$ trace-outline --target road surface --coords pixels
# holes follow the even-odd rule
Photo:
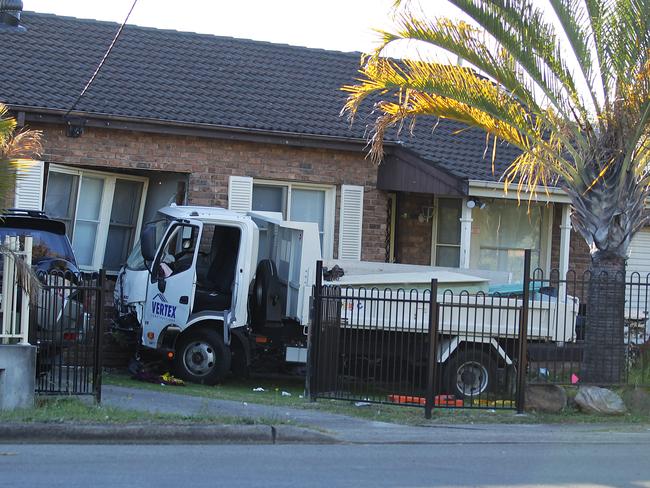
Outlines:
[[[505,443],[501,441],[474,444],[465,440],[454,443],[303,445],[0,445],[0,476],[3,487],[57,488],[92,487],[141,487],[172,488],[226,486],[275,487],[357,487],[502,486],[611,486],[650,487],[649,435],[639,433],[638,441],[627,435],[623,441],[601,442],[527,442]]]

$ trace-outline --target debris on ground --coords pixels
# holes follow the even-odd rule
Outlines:
[[[140,381],[164,385],[177,386],[185,386],[184,381],[180,379],[173,376],[168,372],[161,375],[144,370],[142,370],[132,375],[133,379]]]
[[[175,377],[168,372],[165,372],[161,377],[163,384],[175,386],[185,386],[185,384],[183,380]]]

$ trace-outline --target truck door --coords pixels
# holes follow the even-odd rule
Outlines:
[[[190,220],[172,223],[152,263],[150,278],[147,283],[147,298],[144,314],[142,337],[142,341],[144,345],[155,348],[161,331],[169,326],[178,326],[181,330],[185,328],[193,304],[196,281],[196,263],[202,230],[202,222]]]

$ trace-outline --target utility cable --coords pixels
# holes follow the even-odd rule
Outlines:
[[[132,12],[138,1],[139,0],[134,0],[128,13],[124,21],[119,28],[102,59],[91,77],[66,114],[64,115],[64,119],[68,117],[70,113],[74,110],[77,104],[91,86],[110,54],[121,34]]]

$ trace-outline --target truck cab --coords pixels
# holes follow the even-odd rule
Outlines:
[[[157,219],[144,227],[140,240],[118,275],[115,291],[117,317],[116,329],[136,331],[141,347],[162,352],[173,361],[175,373],[180,377],[195,382],[213,384],[221,381],[231,368],[247,368],[259,344],[265,349],[286,354],[286,338],[295,335],[300,336],[293,342],[304,348],[306,341],[302,326],[307,324],[308,314],[309,283],[313,283],[315,261],[321,257],[316,224],[285,222],[279,215],[259,213],[244,215],[220,208],[189,206],[170,206],[159,210]],[[310,244],[310,252],[306,251],[305,241]]]

